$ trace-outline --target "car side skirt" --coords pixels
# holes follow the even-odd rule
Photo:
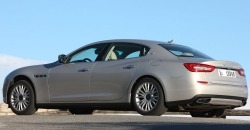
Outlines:
[[[82,108],[91,108],[101,110],[133,110],[133,109],[129,103],[38,103],[40,104],[36,104],[36,107],[40,108],[51,109],[64,109],[77,108],[81,109]]]

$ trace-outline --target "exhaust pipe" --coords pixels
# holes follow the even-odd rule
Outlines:
[[[242,106],[245,106],[247,102],[246,101],[242,101]]]
[[[198,98],[195,102],[199,104],[203,104],[207,103],[211,101],[211,98]]]

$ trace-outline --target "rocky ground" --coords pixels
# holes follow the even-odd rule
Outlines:
[[[70,113],[68,111],[55,109],[40,109],[34,114],[39,115],[56,115],[54,114],[63,115],[69,115]],[[229,116],[250,116],[250,110],[226,110],[224,114],[224,115]],[[15,115],[7,106],[7,104],[1,103],[0,106],[0,115]],[[106,111],[100,110],[96,110],[95,109],[94,114],[102,113],[103,114],[114,113],[112,114],[118,113],[116,114],[121,113],[137,113],[132,111],[127,112],[119,111]],[[187,115],[190,113],[184,112],[168,112],[165,114],[170,115]]]
[[[250,116],[250,110],[246,109],[242,110],[229,110],[225,111],[224,115],[225,114],[227,116]]]
[[[38,109],[38,111],[34,114],[39,115],[50,115],[57,114],[64,115],[71,114],[67,111],[63,111],[56,109]],[[12,109],[8,108],[7,104],[1,103],[0,106],[0,115],[16,115],[10,110]]]

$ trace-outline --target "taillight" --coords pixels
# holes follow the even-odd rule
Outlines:
[[[239,69],[238,71],[239,75],[243,76],[244,78],[245,76],[245,74],[244,69]]]
[[[212,72],[215,68],[215,66],[205,64],[195,63],[184,63],[184,65],[189,71],[194,72]]]

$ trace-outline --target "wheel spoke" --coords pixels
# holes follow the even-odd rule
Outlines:
[[[155,106],[157,102],[157,100],[155,99],[153,99],[152,102]]]
[[[146,102],[144,100],[141,105],[141,108],[144,108],[146,104]]]
[[[156,92],[157,94],[157,91],[155,87],[154,87],[151,92],[152,92],[153,96]]]
[[[149,108],[152,109],[153,108],[152,103],[153,102],[149,102]]]
[[[17,105],[19,112],[21,108],[21,103],[19,101]]]
[[[141,88],[144,92],[145,94],[147,87],[146,89],[146,85],[142,85],[144,86]]]
[[[140,89],[138,93],[137,94],[145,95],[144,94],[146,93],[144,92]]]
[[[140,107],[141,105],[143,101],[144,100],[140,100],[136,102]]]
[[[19,94],[19,91],[17,86],[14,90],[14,93]]]
[[[28,101],[26,100],[24,100],[23,103],[26,108],[28,105]]]
[[[148,102],[147,107],[148,105],[148,110],[151,110],[152,109],[151,104],[151,102]]]
[[[144,98],[144,96],[142,95],[137,95],[136,98]]]
[[[14,92],[13,91],[13,95],[14,97],[18,97],[18,93]]]
[[[18,89],[19,87],[19,93],[22,94],[23,94],[23,85],[19,85]]]
[[[149,92],[149,90],[150,84],[148,82],[146,86],[147,86],[147,91],[145,92]]]
[[[146,102],[145,105],[145,110],[148,111],[149,110],[148,106],[148,102]]]
[[[16,100],[15,100],[11,103],[15,106],[19,105],[18,104],[18,101]]]

